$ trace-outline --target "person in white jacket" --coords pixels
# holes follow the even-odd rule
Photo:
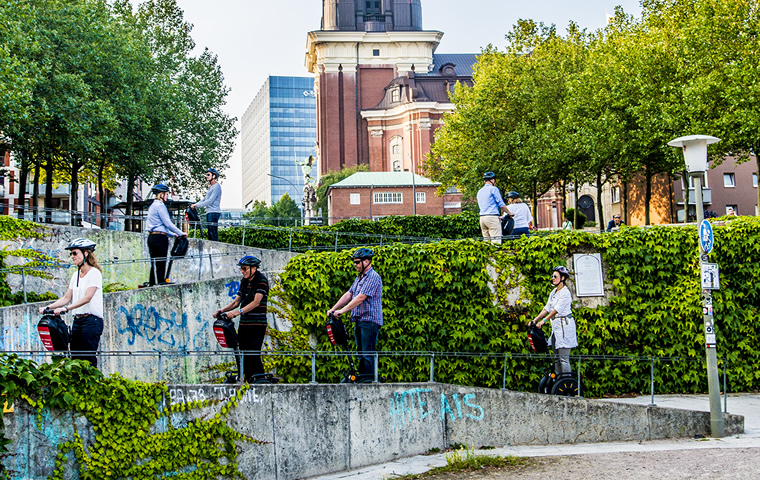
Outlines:
[[[572,349],[578,346],[576,326],[572,313],[572,296],[565,282],[571,274],[565,266],[557,266],[553,268],[551,282],[555,287],[550,294],[547,304],[531,323],[541,328],[547,321],[551,322],[552,332],[550,344],[554,350],[555,366],[555,372],[559,374],[571,372],[570,353]]]

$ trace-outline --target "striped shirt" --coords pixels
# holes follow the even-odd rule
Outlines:
[[[368,296],[363,302],[351,311],[351,320],[354,322],[371,322],[381,326],[383,325],[382,299],[382,291],[383,287],[381,278],[377,272],[370,266],[365,273],[358,276],[353,283],[349,291],[353,297],[360,294]]]

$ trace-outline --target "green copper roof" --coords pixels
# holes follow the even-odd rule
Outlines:
[[[419,186],[438,186],[442,184],[436,183],[422,176],[408,172],[358,172],[343,180],[330,186],[330,188],[340,188],[367,187],[371,186],[378,187]],[[411,178],[414,177],[414,182]]]

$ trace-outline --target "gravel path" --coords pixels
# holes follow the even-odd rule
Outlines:
[[[760,478],[760,448],[744,448],[742,449],[711,449],[593,454],[551,457],[535,457],[527,459],[524,465],[508,469],[473,472],[462,472],[425,477],[428,480],[459,479],[495,480],[519,479],[536,480],[556,479],[561,480],[621,480],[634,479],[638,480]]]

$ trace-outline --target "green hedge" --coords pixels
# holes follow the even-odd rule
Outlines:
[[[605,280],[615,291],[607,306],[575,309],[580,345],[572,354],[593,355],[688,357],[694,361],[665,361],[656,363],[655,380],[659,392],[706,392],[703,327],[698,276],[697,235],[694,227],[625,227],[619,232],[597,235],[576,231],[560,231],[553,235],[522,237],[499,248],[491,244],[467,240],[417,245],[396,244],[377,248],[373,264],[384,280],[384,323],[379,340],[380,351],[486,352],[500,355],[492,358],[454,357],[436,359],[436,381],[501,388],[505,353],[529,354],[525,323],[540,311],[550,291],[549,273],[554,265],[569,264],[573,253],[601,252],[604,263]],[[712,259],[720,264],[722,290],[713,293],[719,343],[717,356],[727,358],[729,391],[754,391],[760,384],[759,361],[760,323],[757,319],[760,291],[760,220],[742,217],[726,226],[715,226],[716,244]],[[309,252],[291,259],[276,288],[282,313],[292,321],[291,333],[274,332],[280,349],[332,350],[325,332],[325,314],[356,277],[348,251],[338,252]],[[650,363],[646,361],[585,360],[582,370],[586,394],[594,396],[649,391]],[[547,358],[507,356],[506,388],[532,391],[549,362]],[[379,368],[392,381],[427,381],[429,374],[429,357],[383,357]],[[271,357],[270,363],[287,382],[305,382],[311,379],[310,358]],[[331,357],[317,360],[317,381],[336,382],[347,362]],[[505,305],[507,286],[523,289],[520,304]],[[496,292],[491,291],[489,265],[499,272]]]
[[[461,214],[444,216],[388,216],[374,221],[355,219],[344,220],[330,226],[307,226],[292,231],[286,228],[278,229],[255,229],[250,225],[245,234],[245,245],[259,248],[304,250],[308,248],[329,248],[335,246],[336,237],[334,232],[353,233],[357,236],[341,235],[337,237],[339,246],[381,243],[379,238],[368,238],[364,235],[377,235],[457,239],[478,237],[481,235],[479,226],[478,215],[472,212],[465,212]],[[221,241],[239,245],[243,244],[243,227],[229,227],[220,229],[219,236]]]

